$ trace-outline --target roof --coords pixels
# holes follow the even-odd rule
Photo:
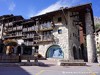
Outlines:
[[[12,14],[10,15],[4,15],[0,16],[0,19],[1,21],[11,19],[13,18],[18,19],[25,19],[20,15],[15,16]]]
[[[24,18],[20,15],[16,16],[13,16],[5,18],[6,19],[17,18],[22,18],[22,19]]]
[[[29,19],[25,20],[24,21],[22,24],[26,24],[33,23],[36,21]]]
[[[45,16],[47,19],[47,16],[53,18],[51,17],[55,16],[59,11],[61,14],[63,9],[63,12],[69,12],[67,11],[76,12],[78,11],[83,13],[81,14],[83,17],[82,21],[83,19],[84,23],[83,25],[86,26],[84,25],[85,23],[84,17],[84,13],[85,13],[89,12],[87,10],[89,9],[90,14],[91,13],[92,24],[94,32],[95,32],[94,21],[93,12],[92,7],[92,3],[85,3],[87,4],[83,4],[75,6],[70,7],[66,7],[62,9],[57,10],[50,12],[40,15],[31,17],[31,19],[33,19],[34,20],[43,18],[44,20]],[[84,26],[84,34],[85,32],[86,34],[85,30],[86,31]]]
[[[20,20],[16,21],[13,21],[13,24],[16,24],[24,22],[24,20]]]
[[[76,5],[78,6],[67,7],[63,8],[64,12],[65,11],[71,10],[70,11],[83,9],[88,8],[92,9],[91,8],[92,3],[85,3],[87,4]],[[48,12],[44,14],[39,15],[31,17],[31,19],[33,19],[41,17],[52,14],[55,14],[57,12],[61,12],[63,10],[61,9],[56,10],[51,12]]]
[[[13,16],[15,15],[11,14],[9,15],[4,15],[0,16],[0,20],[2,20],[6,18],[8,18]]]

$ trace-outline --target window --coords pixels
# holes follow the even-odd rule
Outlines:
[[[96,35],[98,38],[98,33]]]
[[[58,34],[62,34],[62,29],[59,29],[58,32]]]
[[[98,46],[99,42],[97,42],[97,44]]]
[[[99,40],[97,37],[97,42]]]
[[[75,34],[73,32],[73,36],[75,36]]]
[[[60,17],[58,17],[58,22],[61,22],[62,20],[62,18]]]

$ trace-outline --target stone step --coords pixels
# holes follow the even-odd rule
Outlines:
[[[59,66],[86,66],[86,63],[76,62],[68,62],[64,63],[58,63]]]
[[[82,60],[69,60],[71,61],[67,60],[58,60],[57,63],[57,65],[62,66],[86,66],[86,63]]]

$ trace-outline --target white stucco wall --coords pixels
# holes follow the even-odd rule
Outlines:
[[[99,32],[95,34],[95,36],[96,46],[97,48],[100,44],[100,30]],[[98,34],[98,35],[97,36],[97,34]]]
[[[0,40],[2,38],[2,34],[3,24],[0,24]]]

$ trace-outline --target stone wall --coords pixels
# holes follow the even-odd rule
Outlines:
[[[54,35],[55,42],[50,43],[48,44],[40,45],[39,48],[39,53],[43,55],[45,58],[47,50],[50,46],[55,45],[59,45],[64,53],[64,58],[68,58],[67,57],[68,52],[67,54],[68,48],[68,33],[67,24],[66,26],[65,21],[63,15],[57,14],[58,15],[54,16],[53,21],[54,19],[55,27],[53,31],[53,35]],[[62,17],[62,22],[57,22],[58,18],[58,17]],[[58,34],[58,31],[59,29],[63,31],[62,32],[61,34]],[[66,17],[67,17],[67,16],[66,15]]]
[[[77,48],[77,50],[80,46],[79,42],[78,37],[74,37],[76,36],[73,37],[73,33],[77,36],[78,36],[78,27],[77,26],[73,26],[72,23],[72,18],[71,20],[70,15],[69,17],[67,13],[66,16],[66,18],[68,22],[68,25],[66,25],[65,20],[63,16],[64,15],[60,15],[59,12],[55,17],[54,15],[53,21],[54,19],[55,27],[53,31],[53,35],[54,35],[55,42],[47,44],[42,45],[42,43],[39,47],[39,53],[43,55],[45,57],[46,57],[46,53],[48,48],[53,45],[59,45],[64,53],[64,59],[71,60],[69,59],[73,59],[73,46],[75,45]],[[58,18],[58,17],[62,17],[62,22],[57,22]],[[62,32],[61,34],[58,34],[58,31],[59,29],[63,31]]]

